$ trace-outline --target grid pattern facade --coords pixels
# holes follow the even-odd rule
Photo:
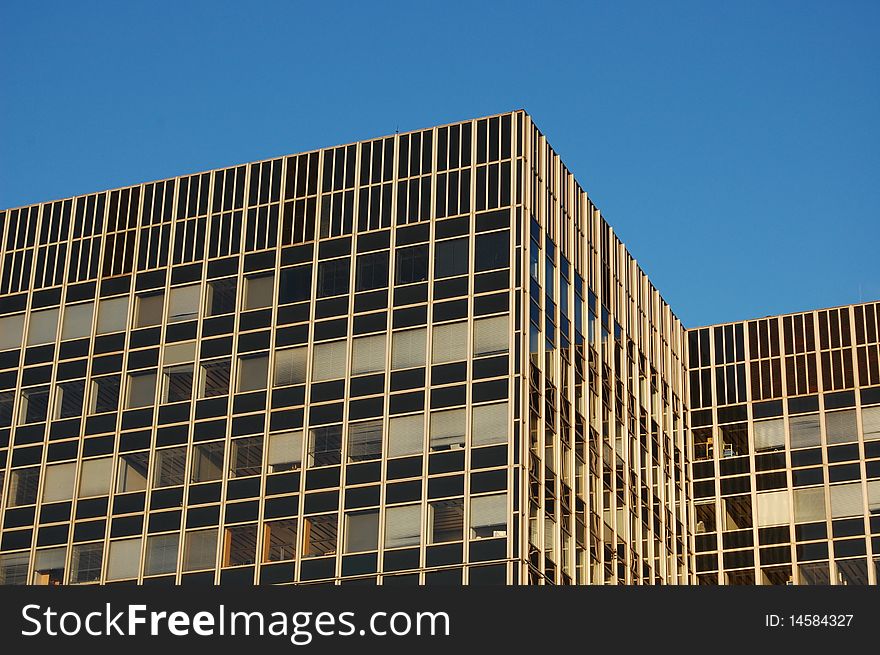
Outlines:
[[[524,111],[0,212],[0,584],[286,584],[683,584],[692,580],[683,328]]]
[[[695,514],[695,547],[699,582],[705,584],[877,584],[880,571],[880,310],[880,303],[869,303],[688,330]]]

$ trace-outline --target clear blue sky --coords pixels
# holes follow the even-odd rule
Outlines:
[[[689,326],[880,298],[880,3],[872,0],[727,2],[270,2],[5,2],[0,10],[0,207],[9,207],[294,152],[518,108],[527,109],[681,318]]]

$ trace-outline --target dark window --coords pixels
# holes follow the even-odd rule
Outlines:
[[[438,242],[436,246],[434,265],[434,274],[435,278],[442,278],[466,274],[468,271],[468,238],[456,239]]]
[[[93,379],[92,413],[100,413],[114,411],[118,409],[119,401],[120,379],[118,375]]]
[[[342,425],[329,426],[310,429],[309,448],[309,465],[314,467],[328,465],[339,464],[341,460],[342,430]]]
[[[347,294],[349,290],[350,262],[350,258],[342,258],[333,260],[320,262],[318,270],[318,298]]]
[[[356,291],[362,291],[383,288],[388,286],[388,279],[389,255],[388,251],[382,251],[380,252],[370,253],[358,256],[357,260],[356,281]]]
[[[214,316],[234,312],[236,307],[236,298],[237,282],[236,278],[226,278],[228,279],[216,280],[209,282],[208,316]]]
[[[419,245],[416,246],[401,248],[396,251],[396,261],[395,284],[405,284],[426,281],[428,276],[428,245]]]
[[[58,418],[64,419],[78,416],[82,414],[83,403],[85,390],[85,380],[77,380],[79,381],[65,382],[58,384]]]
[[[507,267],[509,263],[509,250],[510,244],[509,231],[503,231],[477,235],[475,245],[475,270],[482,271]]]
[[[279,296],[279,303],[282,304],[309,300],[311,295],[312,268],[309,264],[306,265],[282,269],[281,274]]]
[[[49,387],[38,387],[22,391],[22,423],[44,422],[47,418],[49,395]]]

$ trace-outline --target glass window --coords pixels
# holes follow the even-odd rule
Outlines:
[[[774,419],[754,422],[754,438],[756,451],[777,450],[784,448],[784,438],[785,434],[784,430],[783,419]]]
[[[29,423],[42,422],[47,420],[48,413],[49,395],[50,391],[48,386],[36,387],[23,390],[21,394],[21,422],[25,424]]]
[[[263,436],[257,436],[255,437],[240,438],[232,441],[231,473],[233,477],[242,477],[254,475],[260,475],[262,469],[263,449]]]
[[[190,363],[175,366],[165,367],[163,371],[163,403],[169,403],[188,401],[191,399],[194,379],[194,365]]]
[[[31,467],[22,469],[13,469],[10,476],[9,496],[7,501],[9,506],[17,506],[28,505],[36,503],[39,480],[39,467]]]
[[[509,348],[509,337],[508,314],[504,315],[474,320],[474,338],[473,353],[474,357],[507,353]]]
[[[67,551],[66,547],[56,547],[58,548],[43,549],[36,552],[34,571],[34,576],[32,582],[35,585],[59,585],[63,584]]]
[[[59,312],[58,308],[36,311],[31,313],[29,319],[27,342],[28,345],[36,345],[55,342],[57,333]]]
[[[179,540],[179,533],[148,536],[147,543],[145,567],[144,575],[154,575],[174,573],[177,567]]]
[[[472,446],[478,446],[507,442],[509,436],[508,427],[508,402],[503,402],[477,406],[473,407],[472,430]]]
[[[428,245],[421,245],[399,248],[396,252],[395,283],[399,285],[426,281],[428,277]]]
[[[128,317],[128,296],[123,296],[114,298],[100,299],[98,307],[97,334],[102,334],[121,331],[126,329]]]
[[[117,486],[117,491],[123,493],[128,492],[141,491],[146,489],[148,467],[149,463],[149,454],[146,452],[126,453],[120,457]]]
[[[825,521],[826,517],[825,500],[825,494],[823,486],[816,488],[806,488],[794,489],[793,493],[794,519],[796,523],[804,523],[820,521]]]
[[[356,286],[356,291],[364,291],[384,288],[388,286],[389,263],[389,255],[388,251],[377,252],[362,254],[357,257]]]
[[[345,340],[336,341],[317,344],[314,348],[314,356],[312,372],[312,381],[321,381],[341,378],[345,376],[346,364],[346,344]]]
[[[304,557],[315,557],[335,554],[337,549],[338,521],[337,513],[306,517],[304,523]]]
[[[437,242],[435,247],[434,274],[435,279],[467,274],[469,265],[468,237]]]
[[[268,463],[271,472],[275,473],[292,470],[297,470],[301,468],[303,455],[303,430],[298,430],[269,435],[269,444]]]
[[[113,457],[102,457],[104,458],[83,460],[79,488],[79,497],[101,496],[109,494],[111,486],[113,466]]]
[[[193,449],[192,478],[192,482],[198,483],[222,479],[223,462],[225,447],[225,442],[209,442],[195,445]]]
[[[494,494],[492,495],[475,497],[471,499],[470,532],[471,538],[501,537],[507,535],[507,494]]]
[[[853,516],[859,516],[863,514],[864,508],[861,483],[856,482],[847,484],[833,485],[830,488],[830,497],[831,513],[833,519]]]
[[[416,454],[423,452],[424,436],[424,415],[420,414],[391,417],[389,421],[388,456],[394,457]]]
[[[466,321],[439,325],[433,327],[432,352],[432,363],[436,364],[448,362],[466,360],[468,349],[468,329]]]
[[[231,363],[229,359],[220,359],[200,363],[200,390],[199,397],[206,398],[227,395],[229,392]]]
[[[239,359],[238,392],[244,392],[265,389],[267,385],[268,369],[269,359],[267,354],[241,356]]]
[[[255,563],[256,551],[257,524],[250,524],[226,528],[225,533],[224,553],[222,566],[229,567],[251,565]]]
[[[392,336],[392,369],[400,369],[425,366],[426,360],[426,346],[427,328],[422,328],[394,332]]]
[[[791,445],[792,449],[807,447],[812,447],[821,445],[821,434],[820,427],[819,416],[817,413],[790,417],[789,422]]]
[[[421,530],[421,506],[417,504],[403,506],[387,507],[385,514],[385,548],[394,548],[419,545]]]
[[[77,584],[95,582],[100,581],[103,556],[103,543],[91,543],[89,544],[80,544],[74,545],[72,550],[70,584]]]
[[[201,284],[192,284],[184,286],[172,288],[170,292],[168,323],[184,321],[198,318],[199,308],[201,301]]]
[[[375,550],[378,548],[378,535],[379,513],[376,509],[366,511],[350,512],[345,515],[346,524],[345,529],[345,553],[359,552]]]
[[[349,290],[350,264],[350,257],[343,258],[319,262],[318,271],[318,289],[317,296],[321,298],[347,294]]]
[[[208,285],[207,312],[208,316],[216,316],[234,312],[236,308],[237,284],[237,279],[233,277],[224,279],[208,281]]]
[[[74,482],[76,471],[76,463],[66,463],[60,464],[50,465],[46,467],[42,501],[48,503],[69,500],[73,497]]]
[[[250,277],[245,278],[245,310],[255,309],[272,306],[274,298],[274,275],[270,274]]]
[[[464,507],[462,498],[431,501],[428,506],[428,543],[431,544],[463,540],[463,521]]]
[[[352,462],[372,460],[381,458],[382,450],[382,419],[349,424],[348,451],[348,461]]]
[[[386,337],[384,333],[380,335],[362,337],[354,339],[352,343],[352,375],[357,375],[385,370],[385,353]]]
[[[0,427],[7,427],[12,424],[14,413],[14,403],[15,396],[14,392],[7,391],[5,392],[0,392]]]
[[[464,446],[466,425],[465,409],[454,409],[434,412],[431,415],[431,423],[430,446],[432,451],[456,449]]]
[[[158,325],[162,324],[164,311],[164,292],[155,293],[140,295],[136,296],[136,310],[135,327],[139,328]]]
[[[0,350],[15,349],[20,348],[22,344],[22,337],[24,321],[24,314],[18,314],[16,315],[0,317]]]
[[[154,488],[158,488],[181,485],[184,483],[185,478],[187,447],[183,447],[167,448],[156,451],[156,463],[154,473]]]
[[[287,561],[295,559],[297,538],[297,519],[281,519],[283,520],[266,521],[264,528],[264,537],[263,562],[269,562]]]
[[[273,386],[282,386],[298,384],[304,384],[306,381],[306,374],[308,351],[306,346],[301,347],[279,350],[275,352],[275,360],[274,379]]]
[[[828,444],[833,444],[848,443],[858,441],[858,434],[856,422],[856,409],[841,410],[843,411],[828,412],[825,414],[826,426],[826,435]]]
[[[77,381],[62,382],[57,385],[56,405],[55,406],[56,418],[62,419],[81,416],[83,408],[85,389],[85,380],[75,380]]]
[[[76,339],[90,336],[91,332],[94,309],[94,303],[89,302],[73,305],[65,306],[62,329],[62,340]],[[0,325],[0,331],[2,331],[2,325]]]
[[[133,578],[137,578],[140,560],[141,537],[136,538],[114,541],[110,543],[107,576],[107,580],[115,580]]]
[[[29,552],[23,552],[0,555],[0,585],[23,585],[27,584],[28,578],[27,579],[29,564]]]
[[[165,365],[188,363],[193,362],[195,358],[195,351],[196,341],[168,344],[165,346],[163,360]]]
[[[129,374],[128,389],[128,397],[127,408],[134,408],[150,406],[155,403],[156,379],[156,372],[142,372],[144,373]]]
[[[788,525],[790,521],[789,517],[790,509],[790,504],[788,491],[782,490],[783,491],[762,492],[757,494],[756,499],[756,505],[757,523],[759,528],[781,525]]]
[[[880,406],[866,407],[862,409],[862,419],[864,440],[867,441],[876,439],[880,439]]]
[[[196,530],[187,532],[185,536],[183,560],[183,570],[187,572],[214,568],[216,564],[216,556],[218,529],[213,527],[208,529]]]
[[[112,375],[92,379],[92,395],[90,403],[90,413],[102,413],[106,412],[117,411],[119,406],[120,379],[118,375]]]
[[[480,234],[476,235],[475,248],[475,270],[480,272],[509,266],[510,236],[509,230]]]
[[[282,304],[306,301],[311,298],[312,274],[312,264],[305,265],[282,269],[280,278],[279,303]]]
[[[342,429],[340,425],[311,428],[309,432],[309,466],[315,467],[340,464],[341,460]]]

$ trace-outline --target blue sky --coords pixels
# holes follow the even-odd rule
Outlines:
[[[0,12],[0,207],[11,207],[519,108],[526,108],[686,325],[691,326],[880,298],[880,38],[880,3],[871,0],[739,2],[399,2],[3,2]]]

